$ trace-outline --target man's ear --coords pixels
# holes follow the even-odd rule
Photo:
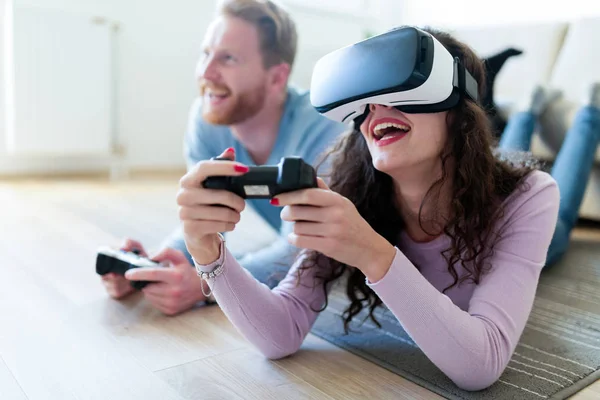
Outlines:
[[[285,89],[287,85],[291,71],[290,65],[286,63],[281,63],[270,67],[269,72],[269,82],[271,87],[277,91],[281,91]]]

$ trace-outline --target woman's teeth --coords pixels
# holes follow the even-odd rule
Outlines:
[[[376,139],[381,139],[387,134],[396,133],[400,133],[397,131],[401,131],[405,133],[409,131],[410,127],[406,125],[399,123],[386,122],[382,123],[376,125],[374,129],[374,135]]]

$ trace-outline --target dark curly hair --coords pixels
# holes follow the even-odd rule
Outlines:
[[[453,278],[453,282],[445,291],[467,280],[478,284],[484,272],[491,267],[488,261],[500,233],[494,231],[495,224],[503,215],[503,201],[519,187],[524,177],[536,167],[536,162],[531,160],[512,162],[510,157],[503,159],[493,150],[495,145],[490,122],[483,108],[472,100],[462,98],[456,107],[448,113],[447,124],[450,135],[441,156],[442,175],[429,189],[422,202],[418,217],[422,229],[432,236],[444,234],[451,238],[451,246],[442,252],[448,266],[448,272]],[[326,154],[321,164],[331,155],[331,173],[328,178],[330,189],[349,199],[360,214],[376,232],[395,246],[405,225],[400,213],[393,182],[390,176],[375,169],[365,139],[356,126],[341,137],[334,147]],[[367,285],[363,273],[358,269],[335,260],[315,251],[306,251],[304,260],[298,270],[298,281],[302,272],[310,268],[318,268],[316,286],[321,284],[326,293],[329,285],[343,276],[347,277],[346,294],[351,302],[343,314],[346,333],[352,318],[368,306],[370,319],[381,327],[374,315],[374,310],[383,302]],[[485,91],[485,75],[483,63],[470,48],[447,33],[424,28],[446,47],[453,56],[458,58],[478,82],[480,98]],[[452,177],[450,216],[444,220],[437,222],[441,228],[439,232],[427,232],[424,227],[421,211],[428,202],[438,202],[441,187],[448,177]],[[463,265],[465,272],[459,277],[456,265]],[[327,308],[327,301],[320,310],[314,310],[319,312]]]

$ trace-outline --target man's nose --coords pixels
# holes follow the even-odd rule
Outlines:
[[[201,78],[208,80],[217,80],[219,76],[218,68],[213,58],[211,57],[206,57],[199,61],[196,67],[196,78],[200,79]]]

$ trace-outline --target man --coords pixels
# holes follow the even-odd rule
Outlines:
[[[185,152],[188,168],[202,160],[217,156],[229,147],[234,152],[236,160],[248,165],[278,164],[281,157],[295,155],[314,165],[319,161],[319,157],[345,128],[318,114],[310,104],[309,95],[288,85],[288,80],[296,53],[297,39],[295,25],[286,12],[270,1],[252,0],[225,0],[220,5],[217,16],[208,29],[204,41],[204,53],[197,66],[197,72],[200,95],[191,108],[189,123],[185,138]],[[163,248],[151,259],[169,264],[170,268],[138,269],[123,277],[111,274],[101,277],[109,294],[115,298],[121,298],[131,293],[130,279],[156,281],[143,289],[144,296],[152,305],[167,315],[178,314],[205,300],[201,288],[202,282],[197,276],[184,242],[182,233],[178,231],[165,241]],[[280,234],[279,239],[271,245],[252,253],[237,256],[240,263],[260,280],[272,286],[277,282],[269,281],[275,271],[279,271],[279,280],[283,277],[281,266],[289,267],[297,249],[288,244],[286,237],[290,224],[282,224],[279,209],[270,205],[267,200],[247,200],[248,204]],[[128,238],[122,248],[127,251],[136,250],[147,256],[141,243]]]

